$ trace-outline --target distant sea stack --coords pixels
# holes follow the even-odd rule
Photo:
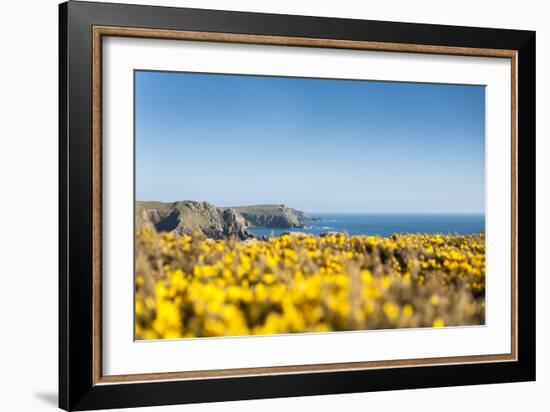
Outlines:
[[[178,235],[190,234],[197,231],[202,232],[205,236],[215,239],[223,239],[235,237],[241,240],[251,239],[255,237],[249,229],[253,227],[282,228],[296,228],[303,227],[305,221],[316,219],[303,212],[290,208],[285,205],[260,205],[229,207],[219,207],[206,202],[187,201],[167,202],[145,202],[137,201],[136,206],[136,228],[146,227],[159,232],[172,232]]]

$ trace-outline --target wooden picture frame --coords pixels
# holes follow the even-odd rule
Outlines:
[[[77,410],[311,395],[535,380],[535,32],[523,31],[279,15],[82,2],[71,1],[60,5],[59,45],[60,55],[59,85],[60,89],[60,154],[59,343],[59,407],[68,410]],[[121,375],[103,375],[102,368],[102,184],[105,177],[102,172],[102,39],[109,36],[119,37],[286,46],[501,58],[510,59],[512,91],[510,113],[511,131],[511,211],[511,319],[510,353],[503,354],[263,367]]]

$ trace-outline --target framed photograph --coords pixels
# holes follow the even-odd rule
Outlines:
[[[79,410],[535,380],[535,32],[524,31],[69,1],[60,5],[60,309],[59,404],[65,410]]]

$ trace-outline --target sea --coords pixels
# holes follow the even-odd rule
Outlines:
[[[390,236],[396,233],[419,233],[432,234],[436,233],[447,234],[462,234],[483,233],[485,229],[485,214],[375,214],[353,213],[332,213],[308,214],[318,220],[306,221],[303,228],[253,228],[249,229],[258,237],[268,237],[279,236],[284,233],[293,232],[300,232],[318,235],[323,233],[330,232],[346,233],[350,235],[367,235]]]

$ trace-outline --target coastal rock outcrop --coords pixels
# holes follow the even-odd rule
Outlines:
[[[173,203],[159,202],[136,202],[136,227],[146,227],[159,232],[172,232],[179,236],[196,232],[201,232],[206,236],[213,239],[225,239],[233,237],[242,240],[251,239],[255,237],[250,228],[254,227],[277,228],[299,228],[304,226],[304,222],[315,219],[305,213],[291,208],[285,205],[261,205],[230,207],[219,207],[206,202],[188,201],[178,201]]]
[[[271,228],[298,228],[303,227],[304,221],[309,220],[309,216],[302,212],[288,207],[288,206],[282,204],[280,205],[265,205],[243,206],[233,208],[240,213],[249,222],[251,226]]]
[[[136,226],[150,228],[160,232],[172,232],[178,235],[191,234],[197,231],[212,239],[223,239],[233,237],[243,240],[255,238],[253,234],[248,230],[249,224],[238,212],[229,208],[221,208],[206,202],[181,201],[172,203],[152,202],[136,202]]]

